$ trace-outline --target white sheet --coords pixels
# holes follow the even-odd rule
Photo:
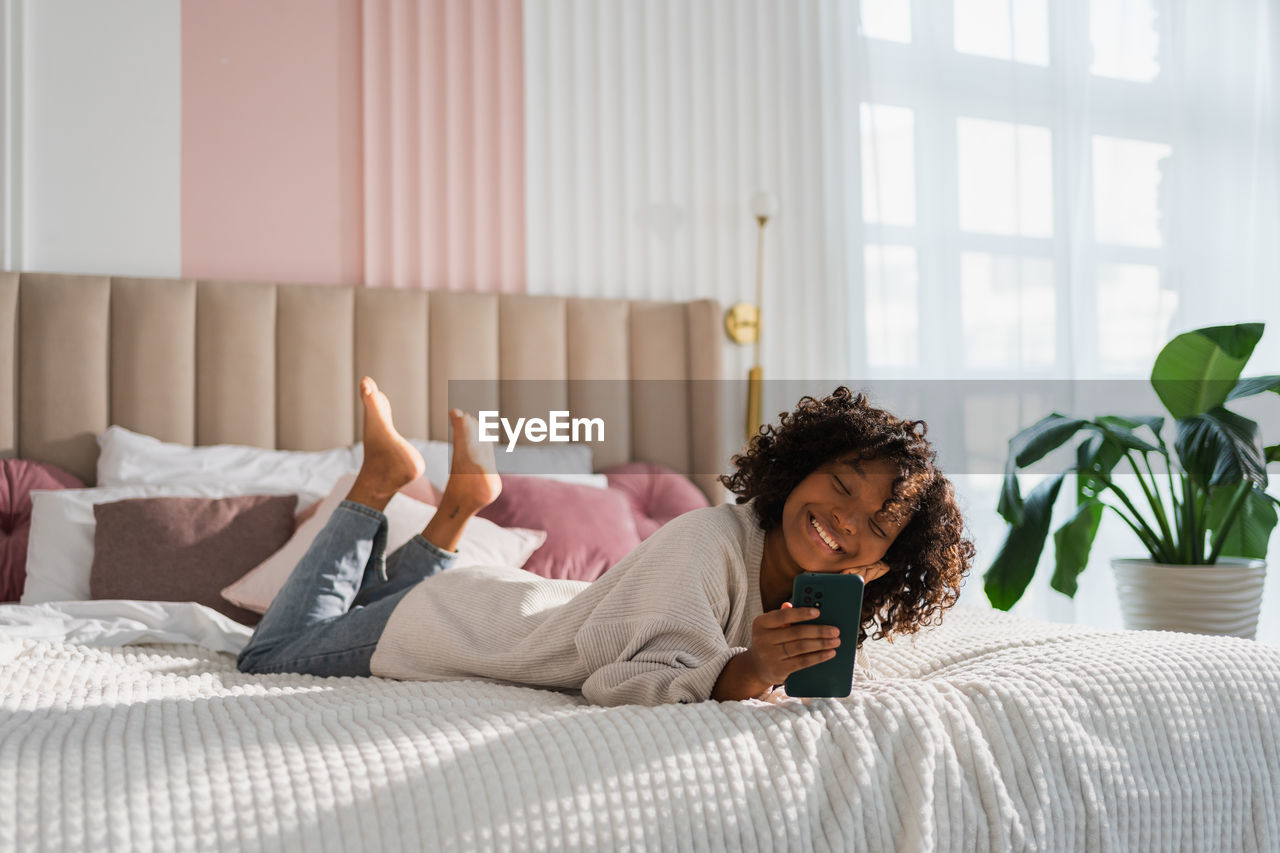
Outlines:
[[[100,599],[96,600],[51,602],[34,605],[0,604],[0,637],[74,643],[103,647],[145,643],[197,644],[211,650],[236,654],[248,642],[253,630],[208,607],[192,602],[172,602]]]
[[[955,610],[942,626],[905,642],[872,644],[867,657],[876,676],[847,699],[598,708],[570,695],[473,682],[435,683],[238,673],[231,657],[186,644],[101,648],[0,637],[0,849],[175,849],[418,850],[422,849],[1001,850],[1280,850],[1280,650],[1237,639],[1163,633],[1103,631]]]

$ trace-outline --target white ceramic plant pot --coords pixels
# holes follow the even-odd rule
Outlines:
[[[1253,639],[1256,633],[1264,585],[1266,564],[1264,560],[1222,557],[1215,565],[1178,565],[1157,563],[1148,559],[1113,559],[1112,564],[1126,628],[1140,630],[1165,630],[1233,636]]]

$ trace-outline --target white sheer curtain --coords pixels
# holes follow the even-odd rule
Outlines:
[[[843,72],[856,96],[861,184],[843,238],[862,249],[849,284],[862,308],[851,372],[871,377],[1037,380],[1054,401],[1102,383],[1117,389],[1140,387],[1160,346],[1177,332],[1212,324],[1265,320],[1269,326],[1248,373],[1280,373],[1280,150],[1277,146],[1277,13],[1266,0],[863,0]],[[966,395],[966,417],[937,429],[962,431],[969,462],[957,473],[985,567],[1002,541],[1004,526],[993,510],[1009,422],[1031,423],[1046,411],[1020,404],[996,418],[976,395]],[[1047,589],[1047,561],[1018,609],[1031,615],[1108,626],[1121,624],[1108,558],[1141,551],[1118,519],[1106,518],[1074,601]],[[1259,639],[1280,643],[1280,571],[1271,570]],[[1268,442],[1276,439],[1278,401],[1272,396],[1258,413]],[[967,603],[985,604],[979,576],[965,590]],[[1280,535],[1272,543],[1270,563],[1280,565]],[[1134,399],[1134,410],[1160,411]]]

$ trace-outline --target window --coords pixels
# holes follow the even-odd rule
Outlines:
[[[913,19],[908,0],[863,0],[859,30],[867,73],[859,112],[865,365],[870,369],[923,375],[1010,376],[1131,375],[1146,368],[1167,336],[1178,298],[1164,283],[1170,252],[1165,212],[1178,154],[1174,141],[1169,74],[1163,73],[1159,20],[1152,0],[951,0],[926,20]]]

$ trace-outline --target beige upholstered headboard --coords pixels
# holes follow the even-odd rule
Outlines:
[[[0,452],[59,465],[89,483],[95,481],[96,435],[112,423],[169,441],[191,444],[235,443],[295,450],[323,449],[358,442],[360,430],[355,388],[360,375],[373,375],[392,398],[398,428],[409,438],[446,438],[449,380],[547,380],[570,411],[584,407],[608,423],[604,441],[593,445],[596,469],[631,460],[660,462],[691,476],[708,495],[721,495],[713,475],[724,468],[718,397],[697,392],[700,383],[594,383],[575,380],[714,380],[721,379],[718,306],[710,300],[676,303],[303,285],[0,272]],[[519,406],[520,383],[502,383],[500,406]],[[651,405],[654,384],[667,388],[660,405]]]

